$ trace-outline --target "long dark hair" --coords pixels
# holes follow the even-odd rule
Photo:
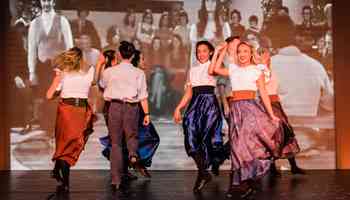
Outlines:
[[[136,23],[136,21],[135,19],[132,23],[129,21],[129,17],[134,14],[135,14],[134,10],[130,9],[129,9],[125,16],[123,21],[124,25],[129,26],[135,27]]]
[[[202,0],[201,7],[202,8],[198,11],[198,15],[199,21],[197,24],[197,36],[199,37],[203,37],[205,30],[207,26],[208,20],[208,12],[206,6],[206,0]],[[216,34],[215,32],[216,37],[221,37],[222,35],[222,27],[220,23],[219,16],[220,15],[219,10],[220,2],[217,0],[216,1],[216,6],[214,15],[216,27]]]
[[[112,50],[107,50],[103,52],[103,56],[105,57],[106,61],[105,68],[108,68],[112,66],[112,63],[115,58],[115,55],[116,51]]]
[[[137,50],[135,50],[134,53],[133,57],[131,61],[132,65],[135,67],[139,67],[140,60],[141,56],[141,51]]]

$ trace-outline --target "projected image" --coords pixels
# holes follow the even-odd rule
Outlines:
[[[160,144],[153,158],[151,169],[162,170],[172,169],[176,170],[195,169],[193,161],[186,155],[182,126],[174,123],[172,118],[174,110],[183,96],[189,70],[197,64],[195,45],[200,40],[208,40],[215,46],[221,44],[228,36],[238,36],[257,49],[265,48],[271,53],[271,68],[278,77],[278,92],[282,106],[293,128],[301,149],[296,158],[301,167],[307,169],[335,169],[333,65],[332,5],[330,0],[252,0],[248,1],[228,0],[208,0],[164,1],[138,0],[121,1],[73,0],[10,0],[11,28],[8,35],[7,50],[10,55],[7,62],[10,80],[8,97],[11,104],[10,128],[11,146],[11,170],[28,170],[51,169],[53,165],[51,160],[55,147],[55,131],[56,111],[58,100],[48,101],[44,96],[55,74],[53,59],[62,52],[74,46],[78,47],[82,50],[85,61],[91,66],[96,67],[99,57],[108,50],[117,51],[121,41],[132,42],[142,55],[148,87],[151,118],[160,139]],[[103,94],[97,86],[90,90],[89,101],[98,118],[94,125],[94,132],[90,137],[75,169],[109,169],[109,161],[102,155],[103,147],[100,142],[100,138],[108,134],[103,112]],[[224,113],[224,103],[221,96],[230,91],[229,79],[219,78],[220,89],[216,92]],[[277,19],[284,15],[293,29],[286,29],[286,23],[281,24]],[[287,160],[280,160],[277,165],[282,169],[290,169]],[[227,141],[228,127],[225,121],[222,132]],[[230,161],[227,159],[222,169],[230,169]]]

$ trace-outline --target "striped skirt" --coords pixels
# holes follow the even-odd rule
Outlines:
[[[231,185],[239,185],[243,182],[251,179],[255,179],[264,175],[268,172],[274,156],[277,155],[278,147],[278,143],[276,143],[275,136],[279,129],[279,125],[272,122],[272,121],[266,112],[262,104],[254,99],[245,100],[230,101],[229,139],[231,146],[231,166],[233,173]]]

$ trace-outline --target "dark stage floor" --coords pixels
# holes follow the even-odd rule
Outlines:
[[[201,195],[193,195],[192,188],[196,175],[196,171],[152,171],[152,179],[150,180],[140,178],[130,183],[128,191],[121,193],[114,193],[109,188],[109,172],[105,170],[73,170],[71,178],[71,189],[70,194],[66,195],[54,192],[56,183],[53,179],[49,178],[49,171],[22,171],[0,172],[0,200],[34,200],[57,199],[82,200],[116,200],[120,199],[137,200],[171,200],[175,199],[186,200],[215,200],[226,199],[225,194],[227,188],[228,178],[228,171],[222,172],[220,176],[215,178],[204,189]],[[308,174],[303,176],[294,176],[287,172],[283,172],[282,178],[275,178],[265,177],[262,183],[262,189],[248,199],[277,200],[346,200],[350,199],[350,171],[328,171],[308,171]]]

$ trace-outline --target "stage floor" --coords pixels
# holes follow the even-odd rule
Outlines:
[[[65,195],[55,192],[56,183],[53,179],[49,178],[49,171],[18,171],[0,172],[0,200],[44,200],[49,199],[90,200],[117,200],[121,199],[136,200],[215,200],[227,199],[225,195],[228,182],[228,171],[221,172],[220,177],[214,177],[213,181],[208,184],[201,195],[194,195],[192,192],[193,183],[196,177],[196,171],[151,171],[152,179],[149,180],[140,178],[130,183],[128,191],[121,193],[112,192],[109,186],[109,170],[73,170],[71,174],[71,189],[70,193]],[[248,199],[263,200],[346,200],[350,199],[350,171],[316,170],[312,171],[307,171],[307,175],[302,175],[294,176],[285,170],[281,178],[277,178],[265,177],[261,183],[262,189]]]

